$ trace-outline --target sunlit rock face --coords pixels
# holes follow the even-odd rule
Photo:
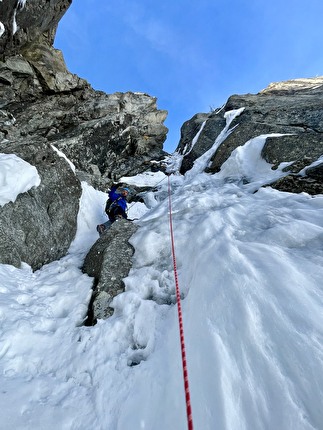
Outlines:
[[[24,49],[42,39],[46,39],[48,44],[52,46],[58,22],[71,4],[72,0],[13,0],[2,0],[0,3],[0,20],[2,24],[0,32],[0,55],[6,57],[19,53]]]
[[[168,112],[157,109],[156,98],[143,93],[134,92],[107,94],[93,90],[87,82],[67,70],[62,53],[52,47],[58,22],[72,1],[68,0],[38,1],[18,1],[3,0],[0,4],[0,16],[2,16],[2,34],[0,38],[0,46],[2,57],[0,64],[0,106],[4,115],[15,118],[14,124],[3,121],[0,132],[4,138],[17,141],[21,136],[40,137],[54,144],[70,158],[82,176],[99,186],[104,187],[114,178],[135,173],[146,169],[152,159],[161,159],[165,154],[162,149],[168,129],[163,125]]]
[[[7,204],[0,208],[0,227],[3,240],[0,256],[0,261],[19,266],[20,261],[26,261],[34,268],[65,255],[75,233],[81,187],[80,180],[85,180],[100,189],[104,189],[121,176],[132,175],[149,169],[151,160],[160,160],[166,155],[162,149],[168,129],[163,124],[168,112],[157,109],[156,98],[143,93],[123,93],[107,94],[93,90],[86,81],[67,70],[62,53],[52,47],[58,22],[71,4],[71,0],[1,0],[0,8],[0,153],[13,153],[35,166],[41,178],[41,184],[30,192],[18,196],[16,202]],[[65,159],[59,156],[56,150],[61,151],[75,165],[75,174]],[[62,234],[64,228],[67,234]]]
[[[271,84],[264,90],[257,94],[234,95],[229,98],[223,109],[207,114],[201,114],[195,116],[182,127],[182,136],[177,150],[184,155],[181,169],[182,173],[190,169],[196,159],[211,148],[225,125],[224,113],[244,107],[244,111],[234,120],[230,126],[232,132],[220,145],[211,159],[207,171],[211,173],[218,172],[223,164],[229,157],[234,149],[245,144],[249,140],[264,134],[282,134],[278,136],[268,137],[262,152],[263,158],[275,168],[282,162],[292,162],[288,168],[291,175],[271,185],[285,191],[299,192],[304,191],[314,194],[323,192],[323,178],[321,174],[322,168],[316,166],[314,175],[312,168],[299,175],[300,171],[318,159],[323,153],[323,77],[299,79]],[[192,142],[203,125],[203,129],[198,136],[193,146]]]

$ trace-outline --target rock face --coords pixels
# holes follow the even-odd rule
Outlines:
[[[216,136],[220,134],[226,123],[226,122],[223,116],[216,115],[216,113],[209,114],[197,114],[190,120],[184,123],[181,129],[181,139],[179,144],[180,152],[185,155],[182,162],[181,169],[181,173],[184,173],[192,167],[196,158],[203,154],[213,145]]]
[[[167,115],[166,111],[159,111],[156,106],[156,99],[144,93],[117,93],[109,95],[102,92],[95,91],[83,80],[67,71],[60,51],[45,45],[34,45],[24,48],[24,53],[7,59],[0,64],[0,105],[3,120],[0,124],[0,137],[13,141],[24,140],[27,135],[29,139],[43,138],[62,151],[74,163],[82,178],[85,174],[89,181],[98,186],[106,187],[112,179],[122,176],[135,174],[146,169],[152,159],[159,160],[165,156],[162,147],[167,131],[163,123]]]
[[[288,177],[277,182],[274,186],[280,189],[295,192],[305,191],[311,193],[323,192],[323,177],[319,174],[310,176],[310,171],[305,175],[297,175],[299,171],[318,159],[323,153],[323,77],[309,79],[300,79],[273,84],[258,94],[236,95],[230,97],[222,110],[218,112],[196,116],[183,126],[181,140],[177,150],[184,155],[181,171],[183,173],[191,167],[196,159],[212,146],[225,124],[223,114],[228,111],[245,107],[244,111],[232,123],[230,128],[237,126],[219,147],[212,158],[208,171],[212,173],[220,170],[221,166],[235,148],[244,144],[251,139],[261,135],[275,133],[284,134],[284,136],[268,137],[262,155],[266,161],[276,166],[285,161],[294,161],[289,168],[292,176]],[[201,124],[204,120],[206,122],[191,151],[187,150],[188,141],[192,142],[192,136],[198,129],[197,125]],[[321,172],[320,168],[316,165],[315,172]]]
[[[113,298],[118,294],[124,291],[124,285],[122,279],[127,276],[131,266],[131,258],[134,252],[133,248],[128,241],[137,229],[136,225],[123,219],[112,224],[111,228],[105,232],[94,244],[87,255],[84,262],[83,271],[95,279],[95,287],[90,312],[94,323],[98,318],[103,319],[113,314],[113,309],[109,306]]]
[[[14,153],[26,161],[37,166],[38,173],[41,179],[41,183],[27,192],[20,194],[14,203],[10,202],[0,208],[0,226],[1,232],[0,255],[0,263],[9,264],[19,267],[22,261],[27,263],[36,270],[44,264],[57,259],[66,254],[70,244],[76,234],[76,223],[81,192],[81,186],[66,160],[58,155],[49,145],[42,142],[34,142],[26,145],[12,143],[3,145],[1,151],[5,153]]]
[[[72,2],[72,0],[2,0],[0,3],[0,15],[1,19],[0,56],[10,56],[20,52],[26,46],[40,38],[47,38],[49,45],[53,44],[55,34],[58,22],[64,14]]]
[[[168,112],[157,110],[155,98],[143,93],[124,93],[107,94],[93,90],[87,82],[68,71],[61,52],[52,47],[58,22],[71,4],[71,0],[1,0],[0,8],[0,153],[14,153],[36,167],[41,177],[41,186],[21,195],[16,201],[0,208],[0,228],[2,236],[0,262],[18,265],[24,260],[35,268],[64,255],[75,233],[77,213],[81,188],[79,181],[84,179],[98,188],[104,189],[121,176],[132,175],[147,169],[151,160],[164,158],[162,147],[168,129],[163,124]],[[72,161],[76,169],[76,177],[66,161],[57,155],[53,148],[60,150]]]

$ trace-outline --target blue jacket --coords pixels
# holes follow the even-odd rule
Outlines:
[[[112,206],[116,207],[117,206],[119,210],[116,212],[124,218],[127,218],[126,209],[127,211],[127,204],[126,197],[125,197],[118,193],[116,193],[117,186],[112,186],[110,191],[109,192],[109,197],[112,201],[113,202],[117,202]],[[109,218],[111,222],[115,221],[115,217],[113,214],[109,214]]]

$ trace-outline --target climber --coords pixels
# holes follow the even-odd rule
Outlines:
[[[117,184],[112,186],[109,192],[109,198],[106,203],[105,211],[108,216],[109,220],[103,224],[97,225],[97,230],[100,235],[106,230],[111,227],[112,223],[119,219],[123,218],[127,219],[127,213],[126,215],[127,205],[127,197],[130,190],[123,186],[117,194],[116,190],[123,184]]]

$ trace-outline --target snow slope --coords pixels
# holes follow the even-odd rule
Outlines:
[[[201,159],[187,176],[171,175],[174,235],[181,294],[194,426],[196,430],[323,430],[322,280],[323,276],[323,196],[283,193],[266,187],[254,192],[262,184],[283,175],[282,170],[274,171],[259,156],[266,137],[259,137],[235,151],[219,173],[212,175],[201,173]],[[115,315],[93,327],[82,327],[93,281],[81,272],[82,258],[97,237],[95,225],[102,220],[105,195],[84,184],[78,223],[78,232],[67,256],[33,273],[26,264],[20,270],[7,265],[0,265],[0,429],[31,430],[39,429],[82,430],[144,430],[187,429],[175,292],[168,223],[167,180],[159,175],[157,179],[149,175],[157,184],[157,192],[147,195],[147,207],[138,203],[130,208],[130,218],[141,217],[137,222],[140,228],[131,240],[135,250],[132,269],[125,281],[127,291],[114,299]],[[128,181],[136,184],[136,177]]]

